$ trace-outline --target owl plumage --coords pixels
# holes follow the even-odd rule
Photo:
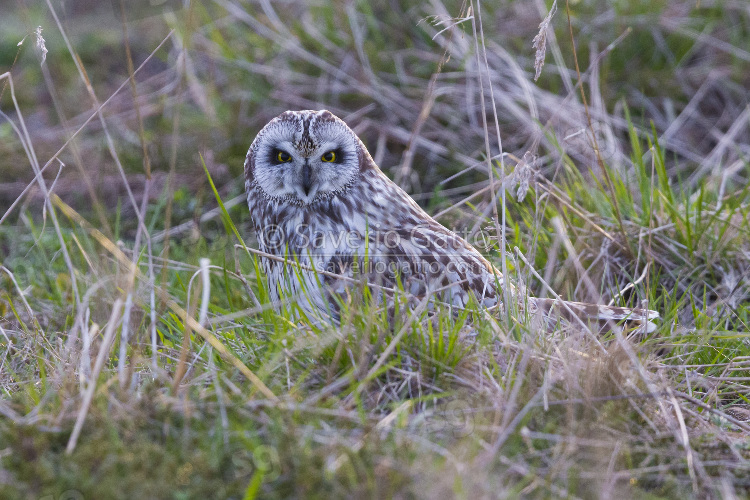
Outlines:
[[[502,308],[503,287],[507,287],[520,308],[550,324],[560,321],[610,322],[624,320],[641,324],[648,333],[656,327],[650,320],[659,316],[655,311],[522,297],[485,257],[466,241],[434,220],[403,190],[382,173],[357,135],[341,120],[328,111],[285,111],[265,126],[251,145],[244,165],[247,199],[260,250],[277,258],[261,257],[261,264],[267,276],[271,298],[275,301],[292,298],[305,310],[328,317],[337,317],[335,294],[344,295],[356,279],[364,279],[376,293],[395,293],[400,290],[417,299],[425,297],[463,308],[473,298],[481,308]]]

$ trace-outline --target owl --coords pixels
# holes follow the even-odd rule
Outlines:
[[[302,310],[322,318],[337,319],[339,299],[350,291],[354,283],[365,283],[378,298],[404,294],[415,300],[441,302],[459,309],[471,304],[492,310],[503,310],[504,289],[516,304],[510,310],[521,311],[549,325],[584,321],[589,324],[625,321],[639,325],[641,331],[652,332],[658,314],[654,311],[527,297],[522,296],[477,249],[430,217],[409,195],[381,171],[358,136],[340,119],[327,110],[315,111],[286,111],[272,120],[259,132],[249,149],[244,166],[247,200],[262,257],[260,261],[268,280],[270,296],[275,303],[296,302]]]

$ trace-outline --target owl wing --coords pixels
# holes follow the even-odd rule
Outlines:
[[[502,295],[496,292],[503,286],[511,286],[510,294],[524,310],[524,297],[509,283],[505,284],[500,273],[476,250],[459,237],[438,225],[424,224],[418,227],[408,228],[408,238],[405,229],[395,232],[377,232],[369,235],[367,263],[354,254],[336,254],[329,262],[328,270],[338,274],[344,273],[349,277],[357,276],[370,285],[384,288],[375,292],[393,295],[389,290],[404,291],[416,302],[431,293],[435,301],[465,308],[472,295],[480,306],[491,307],[499,305]],[[530,297],[525,304],[532,320],[545,330],[550,331],[561,324],[579,328],[583,326],[601,334],[611,331],[617,323],[627,331],[635,330],[646,334],[654,332],[659,314],[651,310]],[[343,294],[352,284],[326,275],[325,281],[333,293]],[[360,265],[356,274],[346,272],[358,258]],[[401,238],[388,240],[386,235],[400,234]],[[442,238],[442,243],[435,242]]]
[[[622,307],[567,301],[556,299],[530,297],[528,301],[529,314],[533,320],[540,320],[546,329],[550,330],[559,324],[566,324],[576,327],[584,326],[596,333],[604,334],[613,330],[615,325],[622,325],[623,330],[628,331],[636,330],[642,333],[651,333],[657,329],[656,321],[659,317],[659,313],[652,310]]]
[[[497,290],[502,284],[502,277],[484,257],[464,240],[425,215],[415,223],[395,224],[397,218],[367,227],[361,236],[361,245],[340,247],[330,254],[322,281],[332,293],[346,294],[353,281],[367,282],[375,292],[394,295],[404,292],[411,298],[418,301],[429,295],[434,300],[462,307],[468,304],[472,294],[481,306],[490,307],[497,304]]]

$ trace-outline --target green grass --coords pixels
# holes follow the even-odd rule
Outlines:
[[[539,157],[524,201],[510,188],[504,205],[507,237],[505,252],[493,221],[471,20],[441,34],[433,14],[468,15],[462,2],[289,3],[270,12],[250,2],[197,2],[173,15],[150,15],[126,25],[135,69],[154,51],[154,57],[136,74],[138,101],[127,84],[103,109],[108,132],[95,117],[59,157],[64,163],[49,206],[37,188],[18,198],[33,176],[23,144],[4,118],[0,123],[0,218],[19,199],[0,226],[0,498],[201,498],[460,497],[693,498],[746,496],[750,488],[750,327],[750,192],[746,116],[750,69],[746,49],[750,17],[733,3],[583,1],[571,3],[571,21],[589,109],[582,106],[576,82],[565,3],[559,3],[541,79],[534,85],[531,41],[543,16],[528,1],[481,5],[484,37],[496,108],[486,107],[492,155],[498,155],[493,114],[496,110],[506,158],[493,160],[495,178],[530,151]],[[581,331],[540,332],[522,318],[507,323],[472,306],[458,314],[443,307],[415,313],[403,302],[390,311],[364,288],[341,300],[341,325],[324,324],[305,313],[297,300],[274,309],[258,262],[242,191],[242,166],[247,148],[260,127],[285,108],[329,108],[355,128],[384,169],[445,225],[481,233],[498,268],[504,255],[511,278],[535,295],[549,295],[547,285],[566,299],[648,307],[662,314],[657,331],[647,338],[603,339],[601,348]],[[33,2],[0,19],[0,73],[8,70],[41,167],[96,110],[46,3]],[[128,78],[122,24],[93,2],[88,12],[57,12],[101,104]],[[41,23],[49,52],[42,70],[31,35],[19,49],[17,42]],[[0,79],[0,109],[19,125],[10,90]],[[584,135],[588,129],[587,111],[593,120],[606,177]],[[127,180],[152,242],[149,249],[122,177]],[[98,355],[102,361],[89,407],[84,403]],[[123,343],[122,306],[130,297],[128,341]],[[144,143],[152,175],[144,205]],[[50,187],[61,167],[54,161],[44,176]],[[201,258],[211,261],[207,282],[201,272]],[[415,153],[408,169],[401,162],[410,146]],[[632,31],[602,54],[629,27]]]

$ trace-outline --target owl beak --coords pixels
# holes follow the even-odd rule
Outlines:
[[[312,179],[312,169],[306,160],[302,168],[302,185],[305,195],[309,195],[311,189],[313,184]]]

